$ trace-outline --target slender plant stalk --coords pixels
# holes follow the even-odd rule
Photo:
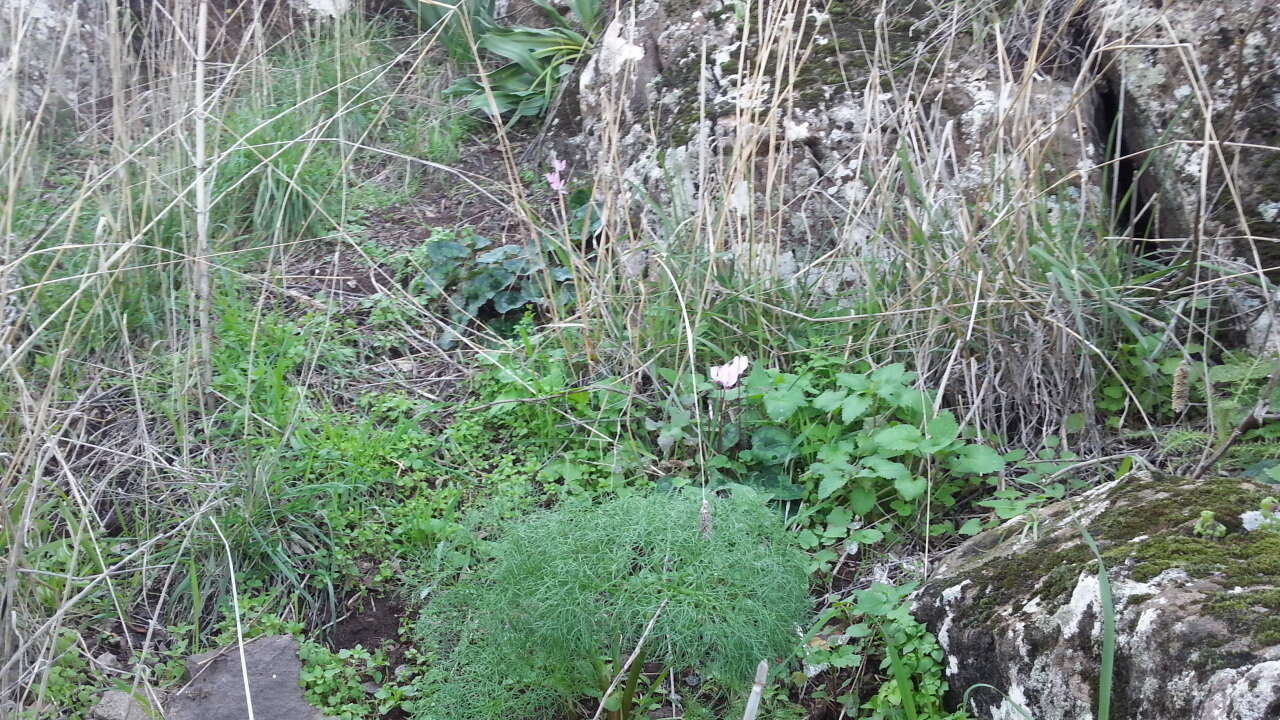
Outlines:
[[[212,337],[209,221],[210,203],[207,170],[207,126],[206,87],[208,0],[198,0],[198,17],[196,33],[195,80],[195,133],[194,144],[196,181],[195,186],[196,242],[193,271],[197,308],[199,383],[198,393],[203,397],[212,386]]]
[[[646,625],[637,643],[635,648],[619,670],[601,697],[599,706],[593,716],[592,720],[599,720],[605,710],[606,703],[623,678],[631,667],[642,655],[649,636],[659,617],[667,605],[667,600],[664,599],[657,608]]]
[[[744,713],[743,720],[755,720],[759,712],[763,692],[767,679],[769,668],[768,660],[761,660],[757,667],[753,683]]]

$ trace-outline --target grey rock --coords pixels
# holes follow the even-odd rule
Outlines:
[[[67,111],[77,114],[86,112],[96,100],[110,96],[112,89],[109,64],[111,42],[108,33],[108,3],[100,0],[0,0],[0,89],[6,92],[10,83],[15,83],[18,115],[24,118],[33,117],[44,102],[46,116],[52,112]]]
[[[108,651],[104,651],[94,658],[94,661],[101,667],[108,670],[118,670],[122,667],[119,659],[112,653]]]
[[[1268,488],[1228,477],[1191,482],[1169,477],[1138,479],[1130,477],[1099,486],[1082,497],[1042,509],[1033,523],[1022,517],[974,537],[945,557],[915,598],[915,611],[936,635],[944,652],[951,703],[960,704],[964,691],[979,684],[994,687],[972,691],[967,709],[979,717],[1013,720],[1024,710],[1038,720],[1091,720],[1095,717],[1103,618],[1097,564],[1078,529],[1082,524],[1096,540],[1106,562],[1113,597],[1117,640],[1111,716],[1139,720],[1273,720],[1280,717],[1280,642],[1271,619],[1280,583],[1280,535],[1248,531],[1236,520],[1243,508],[1256,507]],[[1228,534],[1219,540],[1195,536],[1194,520],[1205,508],[1226,519]]]
[[[1160,236],[1173,237],[1200,234],[1210,241],[1204,250],[1221,266],[1247,273],[1278,265],[1280,248],[1273,239],[1280,236],[1280,163],[1275,148],[1280,145],[1280,126],[1275,107],[1280,93],[1280,10],[1271,0],[1217,0],[1202,2],[1167,2],[1163,0],[1103,0],[1095,4],[1088,17],[1093,33],[1113,46],[1104,59],[1114,64],[1112,82],[1123,84],[1128,110],[1126,140],[1134,152],[1146,151],[1147,175],[1159,192]],[[1232,300],[1251,348],[1270,353],[1280,352],[1280,323],[1276,319],[1277,302],[1252,285],[1234,287]]]
[[[91,710],[91,717],[95,720],[149,720],[157,715],[151,714],[132,694],[119,690],[109,690],[104,692],[100,700]]]
[[[323,720],[322,712],[307,703],[299,684],[301,667],[296,640],[286,635],[258,637],[245,643],[243,652],[253,710],[256,718],[285,718],[300,720]],[[235,645],[188,658],[187,665],[190,682],[171,697],[167,714],[168,720],[246,720],[249,716],[241,663],[241,652]]]

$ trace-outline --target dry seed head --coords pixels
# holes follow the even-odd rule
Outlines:
[[[701,536],[705,539],[709,539],[712,532],[712,520],[708,501],[703,498],[699,512],[699,531]]]
[[[1185,358],[1178,366],[1174,373],[1171,396],[1172,408],[1175,413],[1181,413],[1185,411],[1189,404],[1189,372]]]

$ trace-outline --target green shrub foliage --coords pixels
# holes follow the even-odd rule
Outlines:
[[[417,629],[421,650],[436,657],[435,668],[424,677],[416,717],[426,720],[453,718],[550,718],[566,710],[592,708],[626,657],[636,648],[655,612],[658,616],[644,644],[646,662],[674,670],[695,672],[703,681],[700,692],[718,694],[745,690],[760,659],[774,660],[792,653],[808,607],[806,560],[761,496],[744,488],[728,498],[709,497],[709,533],[698,493],[623,497],[598,504],[574,503],[515,522],[493,546],[493,562],[437,593],[426,607]]]

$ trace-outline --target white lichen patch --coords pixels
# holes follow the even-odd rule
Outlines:
[[[633,41],[636,30],[634,25],[627,23],[625,27],[629,37],[623,37],[624,25],[620,23],[611,23],[604,34],[597,57],[600,71],[608,75],[613,75],[623,70],[627,65],[643,59],[645,55],[644,49]]]
[[[1099,582],[1096,575],[1082,573],[1078,579],[1071,596],[1067,603],[1054,614],[1053,619],[1063,636],[1074,636],[1082,630],[1081,623],[1087,613],[1092,613],[1094,620],[1094,626],[1098,624],[1099,615],[1097,609],[1099,594]],[[1088,634],[1093,635],[1093,629],[1083,629]]]
[[[787,141],[794,142],[803,141],[809,139],[811,135],[808,123],[798,123],[788,119],[784,121],[784,136]]]
[[[1223,669],[1214,674],[1208,681],[1209,694],[1202,703],[1199,718],[1220,718],[1234,720],[1275,720],[1271,710],[1280,694],[1280,661],[1271,661],[1257,664],[1245,670],[1234,668]]]
[[[1280,219],[1280,200],[1260,204],[1258,207],[1259,216],[1266,222],[1275,222]]]

